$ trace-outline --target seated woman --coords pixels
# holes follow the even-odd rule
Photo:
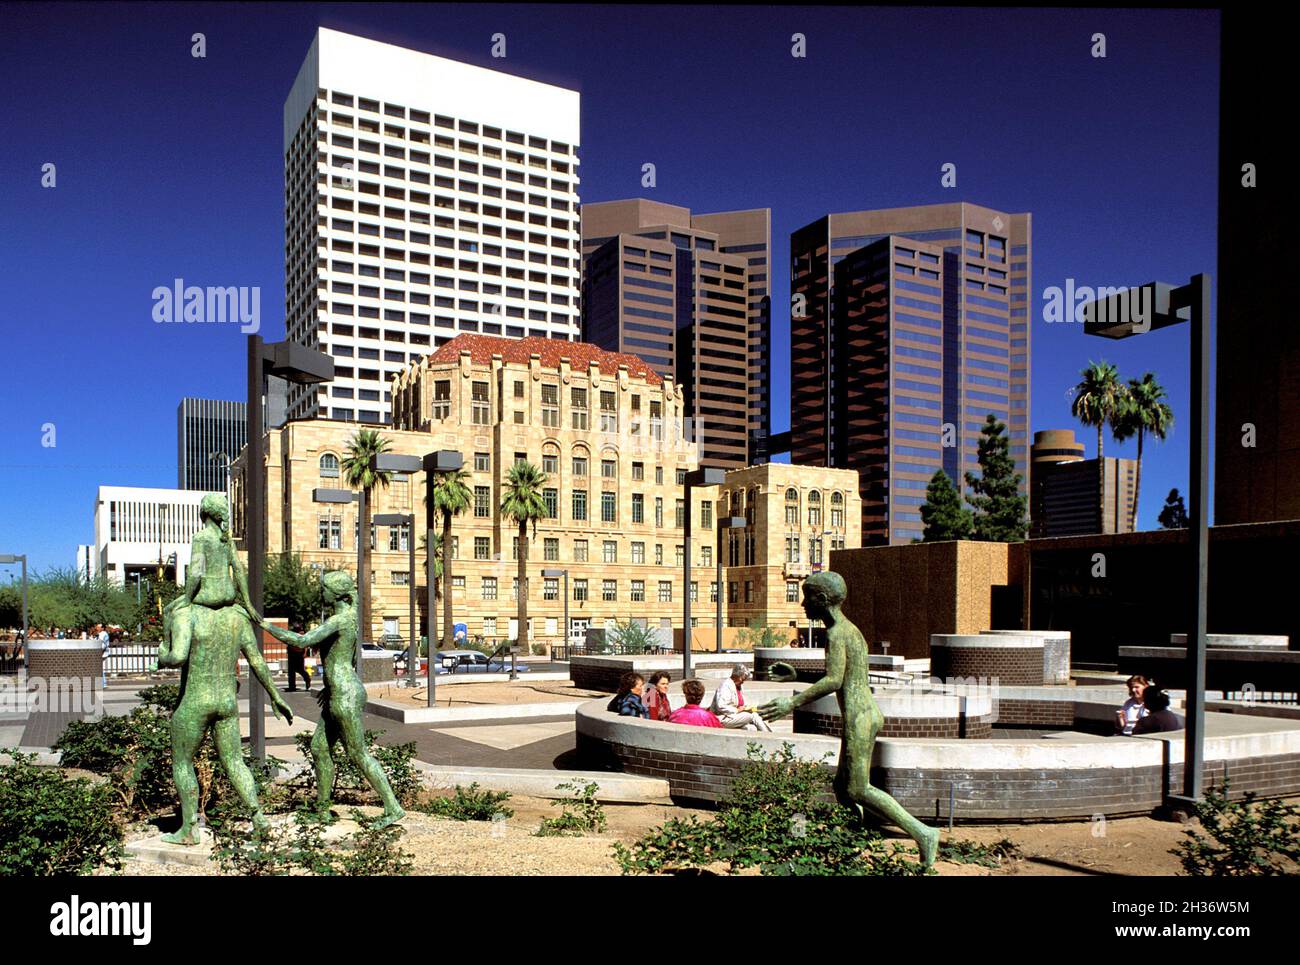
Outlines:
[[[1151,681],[1141,675],[1133,675],[1126,682],[1130,696],[1116,713],[1115,727],[1116,733],[1132,734],[1135,724],[1149,713],[1142,700],[1144,690],[1152,685]]]
[[[622,675],[618,691],[607,706],[607,710],[622,716],[627,716],[647,718],[648,712],[641,700],[640,695],[644,681],[644,677],[634,671],[627,671]]]
[[[668,695],[670,676],[666,671],[656,671],[650,676],[648,685],[643,692],[642,701],[647,709],[649,719],[664,721],[668,720],[672,711]]]
[[[705,687],[698,679],[685,680],[682,686],[683,694],[686,702],[684,706],[672,712],[667,721],[671,723],[718,728],[722,727],[721,723],[711,711],[700,706],[705,694]]]
[[[1143,694],[1143,702],[1148,712],[1146,716],[1138,720],[1133,730],[1133,735],[1176,731],[1184,728],[1184,720],[1169,710],[1170,700],[1168,694],[1153,685],[1146,688]]]

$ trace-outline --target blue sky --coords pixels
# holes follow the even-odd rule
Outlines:
[[[1090,359],[1112,360],[1126,378],[1153,369],[1168,388],[1178,422],[1169,442],[1147,445],[1139,525],[1150,529],[1169,488],[1187,489],[1187,343],[1183,328],[1120,343],[1084,338],[1080,326],[1044,323],[1040,293],[1052,284],[1125,285],[1215,271],[1219,18],[1217,11],[1036,10],[567,6],[68,5],[0,6],[0,72],[6,87],[0,160],[0,358],[0,552],[28,552],[35,567],[72,566],[76,544],[90,541],[97,485],[176,485],[176,406],[183,396],[243,398],[245,346],[237,326],[158,326],[151,318],[151,290],[180,276],[190,284],[260,286],[265,338],[283,338],[282,104],[317,26],[333,27],[582,90],[581,198],[595,201],[642,195],[707,211],[767,206],[773,208],[774,430],[788,428],[788,239],[791,231],[828,212],[962,200],[1035,215],[1031,428],[1071,427],[1067,390]],[[658,187],[640,188],[641,165],[656,163]],[[490,57],[491,35],[507,34],[507,59]],[[957,188],[940,187],[940,165],[957,165]],[[794,32],[807,35],[807,58],[790,56]],[[192,58],[190,36],[205,33],[207,58]],[[41,187],[42,164],[56,164],[57,187]],[[1095,33],[1106,35],[1106,58],[1090,56]],[[1106,454],[1135,455],[1107,437]],[[49,422],[55,426],[54,447],[41,446]],[[1081,431],[1092,456],[1096,432]]]

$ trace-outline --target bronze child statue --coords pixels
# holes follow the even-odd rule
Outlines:
[[[357,637],[357,592],[352,578],[343,571],[330,571],[321,578],[326,606],[334,610],[324,623],[303,635],[262,622],[262,626],[276,638],[297,649],[320,648],[325,685],[318,699],[323,712],[310,743],[318,790],[317,813],[322,822],[333,820],[329,809],[335,773],[330,749],[341,739],[350,760],[365,776],[383,802],[384,813],[374,826],[386,827],[405,817],[382,768],[366,746],[363,722],[366,694],[364,686],[354,667],[354,654]]]
[[[256,640],[253,621],[260,619],[249,602],[246,575],[225,526],[227,507],[223,497],[211,493],[201,499],[200,516],[204,526],[193,538],[191,560],[183,592],[164,609],[164,640],[159,650],[158,665],[182,667],[181,699],[171,721],[174,781],[181,801],[182,827],[163,838],[167,843],[195,845],[199,790],[193,758],[209,729],[213,731],[222,766],[257,827],[265,827],[268,822],[260,810],[254,779],[242,756],[237,687],[238,658],[242,652],[256,678],[269,695],[277,718],[282,711],[292,723],[292,710],[277,692]]]
[[[867,810],[900,827],[917,842],[924,867],[934,864],[939,840],[939,830],[924,825],[903,808],[891,795],[870,785],[870,770],[876,737],[885,719],[873,698],[870,683],[868,647],[859,629],[840,612],[847,595],[847,587],[841,575],[827,570],[808,577],[803,584],[805,614],[824,623],[827,628],[826,673],[820,680],[791,697],[777,698],[762,705],[758,711],[765,720],[779,719],[798,707],[836,692],[842,716],[843,733],[834,788],[838,799],[864,817]]]

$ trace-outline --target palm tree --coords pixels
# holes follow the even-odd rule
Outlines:
[[[536,521],[547,516],[547,508],[543,498],[542,489],[547,480],[547,475],[531,463],[524,461],[514,463],[507,475],[505,490],[501,504],[502,514],[518,523],[519,530],[518,575],[518,626],[517,643],[523,653],[528,653],[527,590],[528,527],[531,522],[535,535]]]
[[[1099,522],[1104,520],[1104,485],[1103,428],[1110,426],[1113,434],[1128,393],[1115,366],[1104,361],[1091,363],[1081,373],[1081,380],[1076,387],[1071,409],[1072,414],[1085,426],[1096,426],[1098,438],[1097,448],[1098,476]]]
[[[1163,441],[1173,427],[1174,417],[1171,407],[1164,401],[1168,396],[1153,373],[1148,371],[1140,379],[1130,379],[1125,402],[1121,410],[1114,432],[1115,441],[1122,442],[1136,434],[1137,440],[1137,463],[1131,525],[1132,530],[1136,530],[1136,524],[1141,476],[1144,435],[1149,432],[1154,438]]]
[[[472,504],[473,496],[469,484],[473,477],[469,470],[460,469],[452,471],[435,473],[433,485],[434,509],[442,515],[443,531],[439,541],[443,550],[442,572],[438,577],[444,584],[442,593],[444,609],[443,626],[445,647],[449,649],[453,647],[453,593],[450,581],[442,578],[450,569],[452,538],[452,518],[467,510]],[[432,613],[430,613],[430,653],[434,649],[432,627]]]
[[[369,640],[372,629],[370,619],[371,598],[370,525],[373,504],[372,495],[376,486],[389,487],[391,473],[370,468],[372,457],[391,450],[391,444],[375,430],[362,429],[357,431],[348,444],[345,457],[341,462],[343,477],[350,488],[365,491],[364,511],[359,522],[358,537],[361,548],[361,565],[356,579],[360,595],[359,633],[363,642]]]

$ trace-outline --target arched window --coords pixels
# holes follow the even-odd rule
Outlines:
[[[843,506],[843,494],[837,491],[832,494],[831,501],[832,506]]]
[[[799,498],[798,491],[793,487],[787,489],[785,495],[785,521],[787,525],[797,527],[799,524]]]
[[[834,492],[831,497],[831,527],[835,529],[844,529],[844,501],[843,494],[839,492]]]
[[[809,504],[808,515],[808,526],[819,529],[822,525],[822,497],[820,491],[816,490],[812,490],[809,494],[808,499]]]
[[[759,491],[757,487],[749,489],[745,514],[748,525],[752,527],[755,523],[756,510],[759,500]]]
[[[338,478],[340,474],[340,466],[338,457],[330,453],[326,453],[320,456],[319,465],[320,477],[325,478]]]

